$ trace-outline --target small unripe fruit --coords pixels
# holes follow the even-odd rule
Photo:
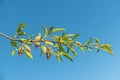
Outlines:
[[[51,58],[51,54],[49,53],[47,53],[46,56],[48,60]]]
[[[53,51],[51,47],[47,47],[46,59],[47,57],[48,61],[51,57],[51,54]]]
[[[47,52],[47,48],[45,46],[41,46],[41,49],[43,53],[46,53]]]
[[[25,45],[24,44],[25,49],[29,52],[31,52],[31,48],[29,46]]]
[[[24,49],[22,48],[20,48],[19,52],[18,50],[18,54],[20,57],[23,53]]]
[[[53,51],[51,47],[47,47],[47,51],[48,53],[52,53]]]
[[[34,43],[36,47],[39,47],[40,43],[39,41],[41,40],[41,35],[40,32],[36,38],[35,37],[35,42]]]

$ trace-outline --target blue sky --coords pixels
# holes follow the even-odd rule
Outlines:
[[[120,26],[120,1],[118,0],[33,0],[0,0],[0,32],[2,32],[9,35],[9,36],[13,36],[18,25],[21,21],[28,25],[29,26],[25,29],[28,34],[37,33],[42,31],[41,29],[41,25],[45,25],[48,27],[52,25],[56,27],[61,27],[66,28],[68,34],[69,33],[80,33],[81,35],[79,38],[80,41],[83,42],[87,41],[90,37],[96,37],[100,39],[102,43],[107,43],[107,42],[113,45],[113,50],[115,54],[114,56],[102,51],[99,53],[92,52],[84,54],[84,55],[80,53],[78,57],[74,59],[73,63],[66,59],[65,58],[63,63],[58,63],[56,59],[54,57],[49,61],[46,60],[45,57],[39,57],[40,52],[37,50],[33,50],[34,59],[32,60],[29,59],[24,55],[20,57],[16,55],[13,57],[11,56],[11,52],[13,48],[10,46],[9,41],[3,37],[0,37],[0,80],[120,80],[120,50],[119,46],[120,36],[119,38],[120,30],[119,32]]]

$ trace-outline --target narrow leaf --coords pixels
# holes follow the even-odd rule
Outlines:
[[[80,48],[83,54],[84,52],[85,54],[84,50],[86,49],[84,47],[80,47]]]
[[[101,44],[101,49],[108,52],[108,53],[113,54],[113,52],[109,46],[103,44],[102,46]]]
[[[23,23],[20,23],[20,25],[18,27],[17,31],[16,31],[19,37],[19,35],[24,35],[25,37],[26,33],[22,31],[25,26]]]
[[[90,45],[92,42],[92,38],[90,38],[86,43],[86,45]]]
[[[60,62],[62,61],[62,58],[59,56],[61,55],[55,52],[53,52],[53,53],[57,59],[59,63]]]
[[[53,29],[52,32],[64,31],[66,29],[62,28],[55,28],[57,29]]]
[[[74,39],[74,40],[81,34],[75,34],[72,39]]]
[[[24,32],[18,32],[18,35],[21,35],[26,36],[26,33]]]
[[[66,36],[70,37],[71,36],[75,36],[75,34],[67,34]]]
[[[98,38],[94,38],[94,39],[96,43],[100,43],[100,40]]]
[[[64,56],[69,59],[69,60],[73,62],[72,58],[69,53],[67,53],[63,52],[63,56]]]
[[[48,34],[48,31],[46,27],[44,26],[42,26],[43,32],[44,30],[45,38]]]
[[[47,41],[43,42],[46,44],[44,45],[49,45],[54,46],[53,42]]]
[[[33,59],[33,55],[32,57],[31,53],[26,50],[24,50],[25,54],[31,59]]]
[[[76,45],[80,47],[82,46],[82,43],[77,41],[76,40]]]
[[[51,34],[54,28],[55,27],[51,26],[48,31],[48,34]]]
[[[15,47],[18,47],[18,44],[14,41],[10,41],[11,45]]]
[[[71,48],[71,50],[74,56],[76,57],[77,56],[77,52],[73,49],[75,48]]]
[[[12,50],[12,55],[13,57],[16,52],[16,50]]]

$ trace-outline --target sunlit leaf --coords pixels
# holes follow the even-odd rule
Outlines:
[[[47,41],[43,42],[46,44],[44,45],[49,45],[54,46],[53,42]]]
[[[33,57],[31,53],[26,50],[24,50],[25,54],[31,59],[33,59]]]
[[[82,43],[77,41],[76,40],[76,45],[80,47],[82,46]]]
[[[84,52],[85,54],[85,48],[84,47],[80,47],[80,48],[83,54]]]
[[[16,52],[16,50],[12,50],[12,55],[13,57]]]
[[[102,46],[106,46],[110,48],[112,48],[112,45],[108,44],[102,44]]]
[[[62,28],[56,28],[51,31],[53,32],[64,31],[66,29]]]
[[[61,38],[59,36],[55,35],[53,37],[55,40],[59,40]]]
[[[31,52],[32,51],[30,47],[29,46],[24,44],[25,49],[29,52]]]
[[[72,39],[76,39],[80,34],[75,34]]]
[[[51,34],[54,28],[55,27],[51,26],[48,31],[48,34]]]
[[[98,38],[94,38],[94,39],[96,43],[100,43],[100,40]]]
[[[91,51],[91,48],[88,47],[87,50],[90,51]]]
[[[77,53],[74,48],[72,48],[70,49],[75,57],[77,56]]]
[[[64,53],[62,53],[63,55],[64,56],[69,59],[69,60],[73,62],[72,58],[69,53],[62,52]]]
[[[66,36],[70,37],[71,36],[75,36],[75,34],[67,34]]]
[[[92,42],[92,38],[90,38],[86,43],[86,45],[90,45]]]
[[[56,52],[54,52],[55,57],[57,58],[58,62],[61,62],[62,60],[63,59],[59,56],[61,55]]]
[[[18,32],[18,35],[24,35],[25,37],[26,33],[24,32]]]
[[[44,26],[42,26],[43,32],[44,30],[45,38],[48,34],[48,31],[46,27]]]
[[[20,35],[24,35],[25,37],[26,33],[22,31],[25,26],[23,23],[19,23],[21,24],[19,25],[17,31],[18,37]]]
[[[108,52],[108,53],[113,54],[113,50],[112,52],[111,47],[110,45],[103,44],[102,46],[101,44],[101,49]]]

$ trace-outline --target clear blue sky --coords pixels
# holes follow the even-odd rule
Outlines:
[[[10,45],[8,40],[2,37],[0,37],[0,80],[120,80],[120,35],[120,4],[120,0],[0,0],[0,32],[2,32],[9,35],[10,36],[14,35],[15,31],[16,30],[18,25],[21,21],[28,25],[29,26],[25,29],[28,33],[29,34],[41,32],[41,25],[45,25],[48,27],[52,25],[56,27],[62,27],[66,28],[67,32],[70,33],[80,33],[81,35],[79,38],[80,41],[83,42],[87,41],[90,37],[95,37],[100,38],[101,42],[105,43],[107,42],[113,45],[113,50],[115,54],[114,56],[111,55],[105,52],[95,53],[96,52],[90,53],[92,52],[88,53],[88,52],[84,55],[79,52],[80,53],[78,57],[74,59],[73,63],[66,59],[65,58],[63,63],[58,63],[56,59],[54,57],[49,61],[46,60],[45,57],[39,57],[40,52],[37,50],[33,50],[33,52],[34,60],[30,60],[24,55],[20,57],[16,55],[13,57],[11,56],[11,52],[13,48]]]

